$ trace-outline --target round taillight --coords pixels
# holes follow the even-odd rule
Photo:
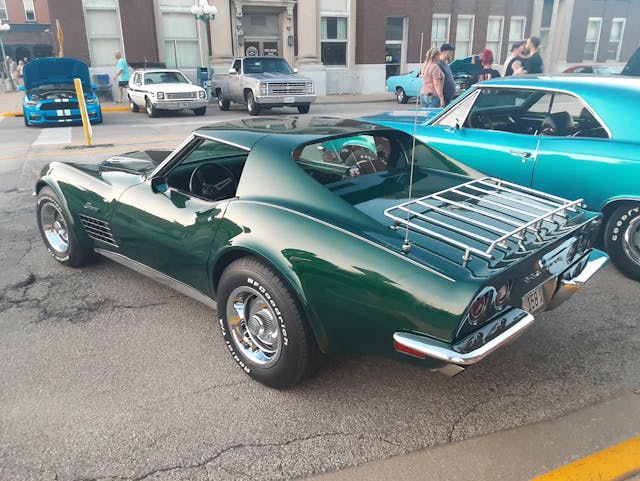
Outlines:
[[[510,280],[504,284],[496,291],[495,306],[497,309],[501,309],[505,307],[510,298],[513,282]]]
[[[482,295],[476,298],[469,310],[468,316],[468,320],[470,324],[475,325],[482,319],[486,311],[490,298],[490,294],[491,293],[487,292]]]

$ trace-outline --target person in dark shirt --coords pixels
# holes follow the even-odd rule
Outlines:
[[[438,64],[444,75],[443,90],[443,94],[446,107],[454,98],[456,90],[456,86],[452,71],[449,65],[455,58],[455,47],[448,43],[444,43],[440,48],[440,60]]]
[[[493,60],[493,52],[489,49],[484,49],[480,55],[480,59],[483,68],[479,71],[475,78],[475,82],[478,82],[491,79],[501,77],[500,72],[492,68]]]
[[[504,65],[502,73],[503,76],[510,76],[514,74],[513,68],[512,64],[516,61],[523,61],[522,49],[526,46],[526,40],[522,40],[512,44],[511,55],[507,60]]]
[[[533,74],[542,73],[544,69],[543,60],[539,53],[540,39],[532,35],[527,41],[526,47],[529,51],[529,56],[523,60],[523,68],[526,73]]]

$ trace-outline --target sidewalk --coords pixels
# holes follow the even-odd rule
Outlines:
[[[395,457],[333,472],[305,477],[304,481],[410,481],[419,480],[458,481],[462,480],[493,481],[640,481],[640,395],[633,390],[623,390],[614,399],[591,406],[552,420],[426,449]]]
[[[367,102],[395,101],[395,95],[391,93],[382,92],[374,94],[349,94],[318,96],[316,103],[321,104],[360,103]],[[20,91],[14,91],[12,92],[0,93],[0,117],[22,117],[22,100],[24,93]],[[101,100],[102,112],[129,112],[128,104],[122,104]],[[216,107],[214,98],[210,102],[210,106]]]

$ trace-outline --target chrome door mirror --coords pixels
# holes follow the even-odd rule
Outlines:
[[[156,193],[162,193],[167,191],[168,190],[168,186],[167,179],[162,176],[158,176],[160,177],[155,177],[151,179],[151,187],[153,192]]]

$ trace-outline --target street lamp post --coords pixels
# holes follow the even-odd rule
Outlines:
[[[213,20],[218,11],[216,7],[212,5],[209,5],[208,0],[199,0],[197,4],[193,5],[191,8],[191,13],[195,16],[196,20],[200,20],[204,22],[206,30],[206,34],[208,51],[209,61],[212,55],[212,50],[210,30],[210,21]]]
[[[9,66],[5,52],[4,45],[2,40],[2,36],[3,32],[9,31],[11,27],[9,24],[5,24],[1,19],[0,22],[0,49],[1,47],[3,61],[5,65],[5,70],[7,77],[7,82],[8,90],[12,91],[16,89],[13,83],[13,80],[10,73]]]

